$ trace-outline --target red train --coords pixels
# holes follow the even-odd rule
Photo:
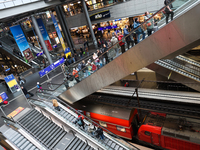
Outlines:
[[[92,102],[88,100],[79,101],[71,105],[75,108],[83,111],[85,115],[117,135],[124,138],[131,140],[135,135],[139,140],[139,141],[152,146],[156,146],[158,148],[163,148],[173,150],[200,150],[200,120],[171,115],[166,114],[162,113],[149,112],[143,119],[142,117],[143,123],[138,128],[138,116],[137,109],[128,109],[126,108],[113,106],[106,104],[99,103],[94,101]]]

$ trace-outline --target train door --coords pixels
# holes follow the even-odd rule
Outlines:
[[[151,140],[152,144],[159,146],[160,146],[160,135],[155,133],[151,133]]]

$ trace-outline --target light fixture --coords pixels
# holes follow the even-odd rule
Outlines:
[[[79,4],[82,2],[78,1],[78,5]]]
[[[75,4],[70,4],[72,6]]]

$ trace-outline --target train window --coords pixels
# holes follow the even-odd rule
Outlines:
[[[186,140],[188,140],[189,142],[190,139],[191,138],[183,135],[180,135],[176,134],[176,137],[179,138]]]
[[[147,134],[149,137],[151,133],[147,131],[144,132],[146,136]]]
[[[116,126],[117,130],[122,132],[126,132],[126,129],[124,127]]]
[[[100,122],[99,120],[99,124],[104,127],[107,127],[107,124],[104,122]]]

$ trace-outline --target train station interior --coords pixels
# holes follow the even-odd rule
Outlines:
[[[0,150],[154,150],[200,150],[200,37],[200,0],[74,0],[0,0],[0,7],[0,118]]]

